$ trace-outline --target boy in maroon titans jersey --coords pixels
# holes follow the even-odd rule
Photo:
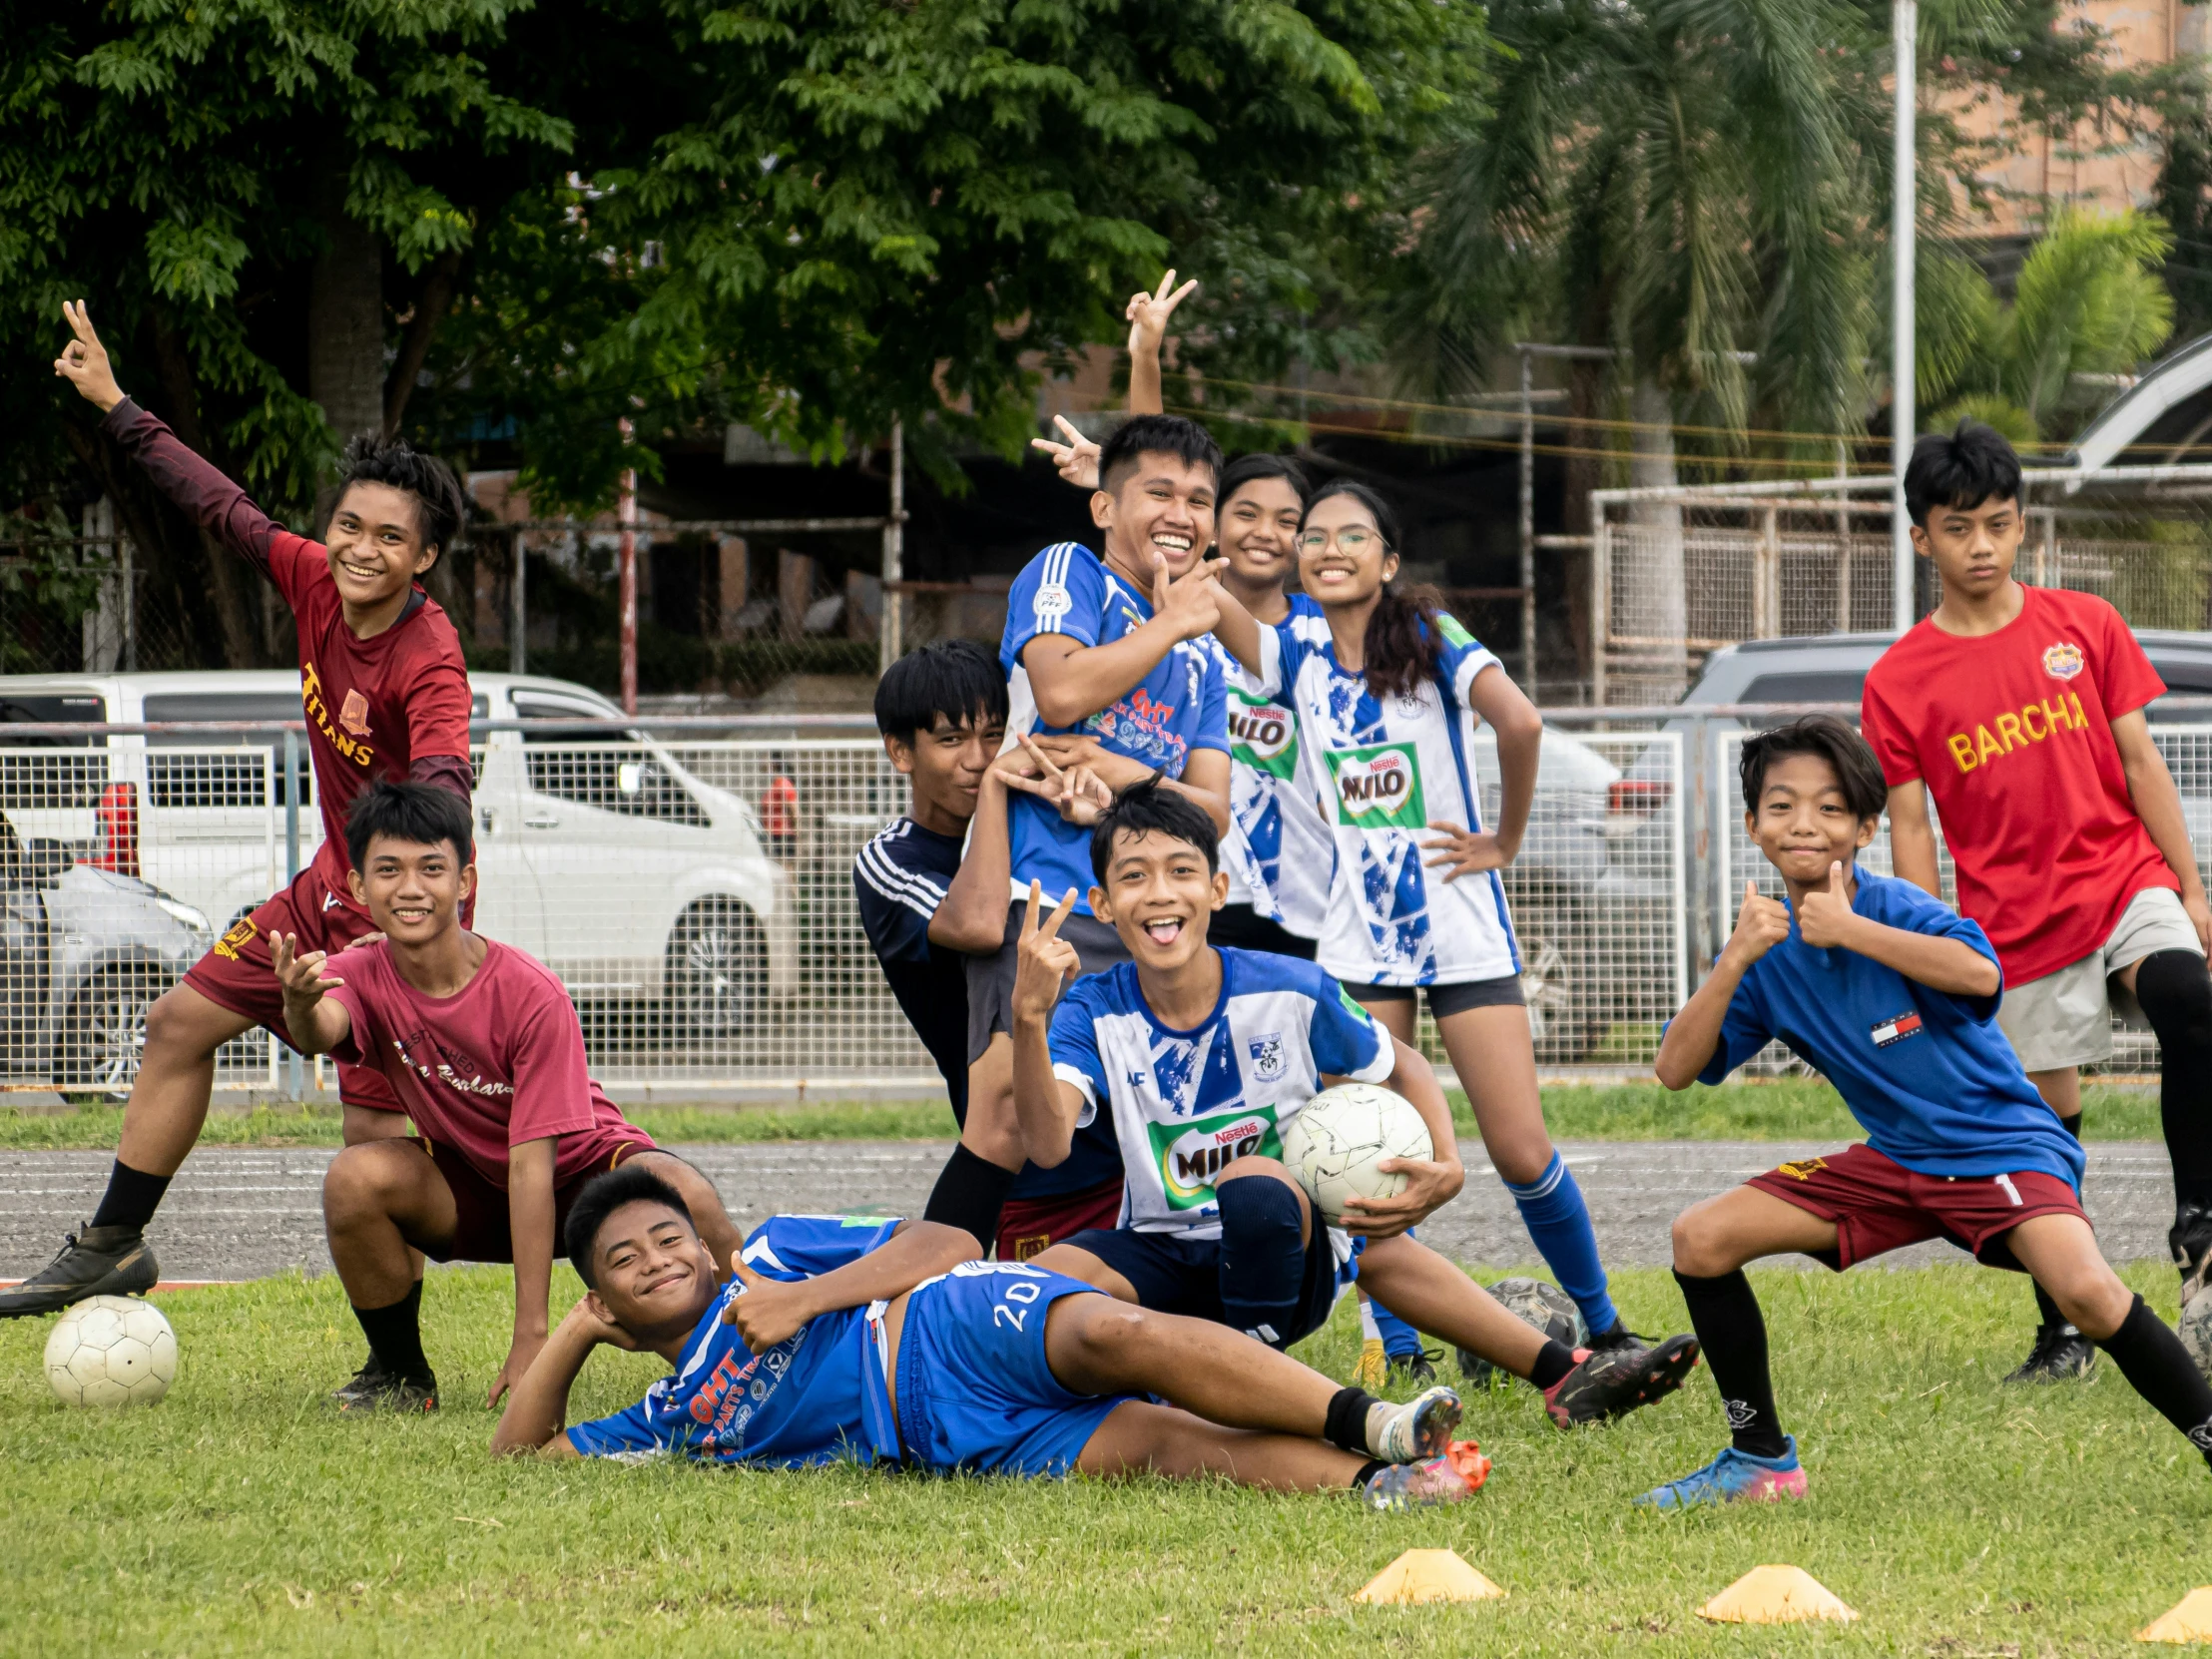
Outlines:
[[[235,926],[150,1010],[142,1064],[131,1093],[110,1186],[95,1216],[46,1270],[0,1298],[0,1317],[48,1313],[92,1295],[144,1291],[159,1277],[142,1232],[205,1123],[218,1048],[258,1024],[285,1037],[268,939],[280,930],[335,952],[375,928],[348,886],[344,827],[349,806],[375,779],[420,780],[470,801],[469,690],[460,643],[447,617],[418,584],[458,526],[464,502],[445,466],[395,443],[362,438],[349,445],[326,548],[276,526],[227,478],[184,446],[164,423],[125,397],[81,302],[64,310],[75,336],[55,368],[105,413],[104,428],[198,524],[273,580],[294,611],[307,738],[325,835],[309,868]],[[339,1066],[347,1142],[405,1132],[397,1101],[380,1075],[357,1066]]]
[[[1989,427],[1963,422],[1953,435],[1921,437],[1904,480],[1916,548],[1939,569],[1942,602],[1884,655],[1866,679],[1862,727],[1887,776],[1896,873],[1940,896],[1931,801],[1954,859],[1960,912],[1980,924],[1997,953],[2005,983],[1997,1018],[2028,1076],[2071,1134],[2079,1136],[2079,1066],[2109,1057],[2111,1013],[2142,1013],[2162,1049],[2162,1119],[2176,1186],[2177,1218],[2169,1240],[2183,1277],[2184,1337],[2212,1262],[2212,981],[2205,968],[2212,918],[2175,784],[2149,733],[2145,708],[2166,690],[2119,613],[2095,595],[2021,585],[2010,574],[2024,534],[2019,463],[2007,441]],[[2047,1381],[2086,1374],[2096,1352],[2038,1288],[2042,1322],[2029,1357],[2009,1381]]]
[[[550,1269],[574,1198],[589,1179],[619,1165],[646,1165],[680,1193],[717,1265],[729,1263],[743,1244],[707,1178],[629,1124],[588,1073],[579,1018],[558,976],[525,953],[466,931],[460,913],[474,885],[468,809],[438,789],[379,782],[356,802],[347,827],[352,894],[369,909],[388,944],[332,958],[282,934],[273,941],[275,973],[292,1040],[303,1052],[327,1052],[379,1070],[398,1094],[420,1137],[383,1138],[348,1147],[327,1168],[322,1202],[330,1256],[371,1348],[366,1366],[333,1396],[342,1410],[435,1409],[436,1383],[419,1343],[419,1300],[409,1249],[440,1259],[514,1264],[514,1337],[487,1403],[520,1381],[548,1339]]]

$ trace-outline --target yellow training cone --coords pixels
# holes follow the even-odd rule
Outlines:
[[[1504,1597],[1508,1593],[1466,1562],[1455,1552],[1447,1549],[1407,1549],[1354,1596],[1357,1602],[1371,1604],[1407,1604],[1437,1601],[1464,1601]]]
[[[1770,1564],[1756,1567],[1699,1609],[1700,1616],[1718,1622],[1771,1623],[1817,1620],[1855,1620],[1859,1615],[1800,1567]]]
[[[2200,1587],[2191,1591],[2181,1602],[2136,1635],[2136,1641],[2180,1644],[2212,1642],[2212,1587]]]

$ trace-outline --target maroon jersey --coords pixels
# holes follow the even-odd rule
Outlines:
[[[509,1150],[517,1144],[557,1137],[556,1184],[596,1171],[625,1142],[645,1140],[589,1075],[579,1018],[560,979],[533,956],[487,939],[485,955],[468,984],[450,997],[429,997],[405,982],[389,947],[371,946],[333,957],[323,971],[341,982],[326,992],[350,1017],[350,1034],[330,1051],[338,1058],[380,1071],[417,1129],[431,1141],[458,1151],[491,1186],[505,1191]]]
[[[462,648],[448,616],[416,585],[398,621],[374,638],[358,639],[346,625],[324,546],[276,526],[230,479],[183,444],[163,422],[126,398],[107,413],[103,427],[144,468],[155,485],[221,541],[273,579],[293,611],[307,736],[324,835],[313,863],[329,893],[356,911],[347,883],[346,820],[353,801],[375,780],[430,782],[470,799],[469,730],[471,700]]]

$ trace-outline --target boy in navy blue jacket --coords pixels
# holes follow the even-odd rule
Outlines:
[[[2108,1353],[2134,1387],[2212,1460],[2212,1389],[2174,1334],[2125,1288],[2101,1256],[2077,1195],[2084,1159],[2028,1081],[1994,1017],[2002,988],[1996,955],[1977,923],[1961,918],[1912,883],[1858,871],[1853,855],[1872,840],[1887,795],[1878,759],[1857,732],[1837,718],[1815,715],[1747,741],[1741,763],[1747,830],[1786,882],[1788,904],[1747,889],[1736,927],[1712,974],[1666,1030],[1656,1073],[1671,1090],[1722,1078],[1778,1038],[1834,1083],[1869,1138],[1837,1155],[1792,1161],[1685,1212],[1673,1226],[1675,1271],[1723,1401],[1733,1440],[1712,1463],[1637,1500],[1660,1508],[1803,1496],[1807,1479],[1774,1404],[1763,1316],[1742,1267],[1765,1256],[1803,1252],[1837,1270],[1909,1244],[1943,1237],[1987,1265],[2028,1272],[2079,1330]]]

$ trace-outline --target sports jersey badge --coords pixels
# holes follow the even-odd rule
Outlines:
[[[1034,614],[1046,617],[1058,617],[1066,614],[1072,609],[1072,597],[1066,586],[1056,583],[1047,583],[1040,586],[1035,595],[1032,604]]]
[[[1877,1047],[1888,1047],[1923,1030],[1923,1020],[1917,1012],[1909,1012],[1877,1022],[1871,1029],[1872,1038]]]
[[[2042,654],[2042,665],[2047,675],[2062,682],[2077,677],[2085,665],[2084,653],[2076,644],[2061,642],[2051,646]]]
[[[367,737],[369,733],[369,705],[364,695],[356,688],[350,688],[346,694],[339,716],[339,724],[343,730],[356,737]]]
[[[1279,1079],[1284,1075],[1287,1061],[1281,1032],[1270,1032],[1250,1041],[1248,1048],[1253,1064],[1253,1076],[1256,1081],[1271,1082]]]

